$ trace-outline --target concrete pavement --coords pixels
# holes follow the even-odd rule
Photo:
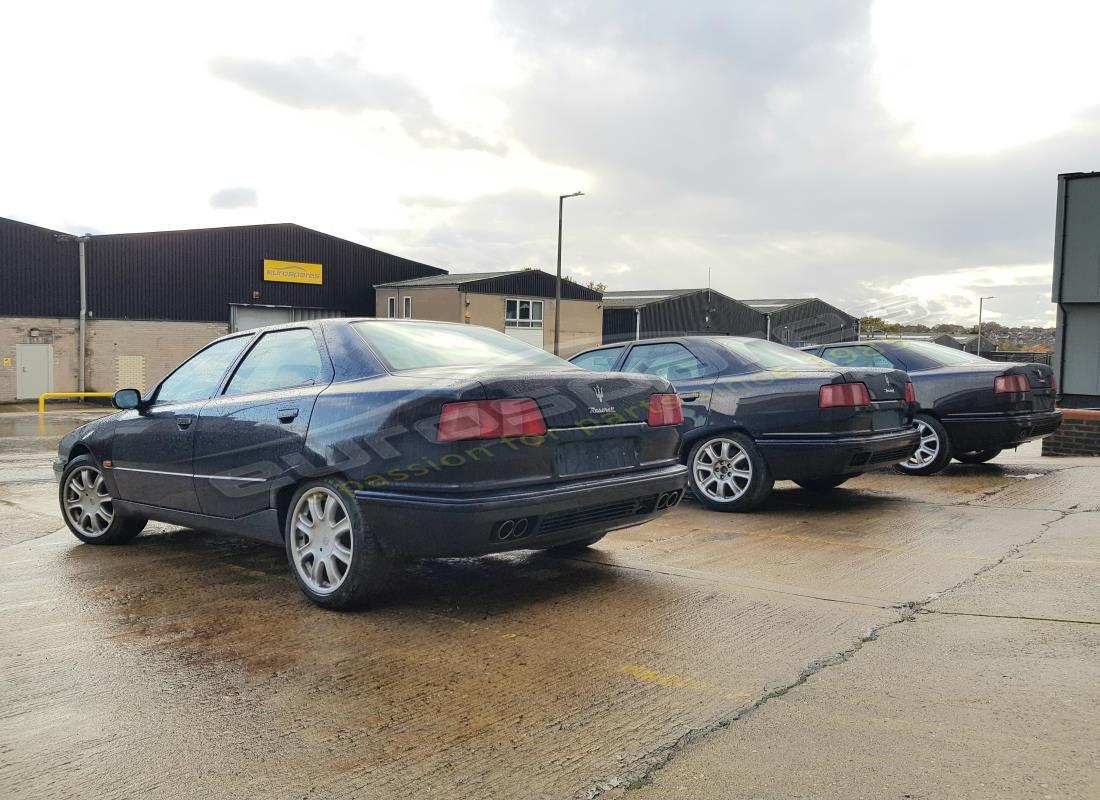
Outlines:
[[[657,522],[611,535],[582,559],[535,554],[412,563],[385,603],[367,613],[337,614],[313,608],[297,593],[280,550],[156,524],[126,548],[88,547],[60,528],[49,461],[62,425],[40,433],[14,413],[0,433],[0,537],[0,783],[12,797],[284,797],[288,798],[684,796],[747,797],[962,797],[1029,797],[1089,797],[1096,793],[1096,623],[1097,554],[1094,519],[1100,504],[1100,462],[1039,457],[1037,448],[922,480],[880,472],[822,496],[784,485],[760,514],[722,516],[689,504]]]

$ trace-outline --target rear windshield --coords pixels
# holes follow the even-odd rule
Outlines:
[[[351,324],[392,370],[400,370],[448,366],[504,365],[530,366],[569,366],[564,360],[511,336],[479,326],[410,321],[362,321]]]
[[[907,369],[914,370],[932,369],[945,366],[989,364],[990,360],[964,351],[928,342],[907,340],[894,342],[888,345],[890,352],[905,364]]]
[[[816,356],[773,342],[761,339],[713,338],[714,343],[728,350],[740,358],[765,369],[835,369],[835,365]]]

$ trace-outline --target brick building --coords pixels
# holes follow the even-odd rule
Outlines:
[[[0,402],[33,398],[46,391],[112,391],[121,386],[151,388],[169,370],[211,339],[231,331],[300,319],[375,315],[375,288],[378,284],[442,274],[443,270],[293,224],[280,224],[80,237],[0,217]]]

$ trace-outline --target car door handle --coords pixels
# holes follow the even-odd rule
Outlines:
[[[281,423],[288,423],[295,419],[298,415],[299,411],[297,408],[289,408],[285,409],[280,409],[277,413],[277,417]]]
[[[193,421],[193,417],[180,417],[176,419],[179,430],[186,430],[192,425]]]
[[[693,392],[687,392],[679,393],[679,397],[681,401],[688,402],[694,401],[698,399],[701,394],[697,391]]]

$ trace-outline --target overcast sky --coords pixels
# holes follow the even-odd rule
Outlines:
[[[926,322],[975,320],[979,295],[993,295],[987,318],[1037,324],[1053,321],[1049,292],[1057,173],[1100,169],[1099,4],[1047,2],[654,2],[623,0],[602,2],[94,3],[23,3],[7,7],[0,42],[1,215],[74,232],[113,232],[292,221],[455,271],[554,266],[557,196],[580,189],[587,195],[566,201],[564,271],[618,289],[706,286],[740,298],[817,295],[855,312]]]

